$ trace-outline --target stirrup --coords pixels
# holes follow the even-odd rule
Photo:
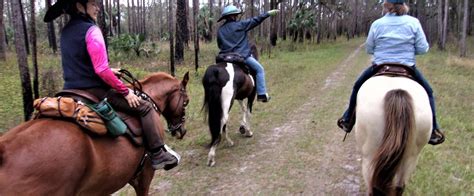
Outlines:
[[[339,128],[340,128],[347,133],[350,133],[351,132],[351,128],[350,124],[343,119],[343,118],[342,116],[339,120],[338,118],[337,124]]]
[[[445,140],[445,135],[438,129],[434,129],[431,134],[430,139],[428,143],[432,145],[437,145],[443,143]]]

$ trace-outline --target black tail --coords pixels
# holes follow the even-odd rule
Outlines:
[[[204,89],[204,102],[202,107],[208,115],[207,119],[209,128],[211,133],[212,139],[210,146],[214,145],[219,142],[220,138],[221,119],[223,115],[221,96],[222,89],[225,84],[229,79],[229,76],[226,71],[219,67],[215,65],[210,65],[207,69],[204,75],[202,82]]]

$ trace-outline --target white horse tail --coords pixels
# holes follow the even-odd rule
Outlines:
[[[412,98],[407,91],[399,89],[394,89],[386,93],[384,100],[385,122],[385,129],[383,139],[380,146],[376,152],[372,163],[372,167],[374,170],[372,180],[370,183],[373,195],[385,194],[391,195],[393,188],[392,183],[395,175],[400,167],[408,141],[409,134],[414,131],[415,126],[414,111]]]

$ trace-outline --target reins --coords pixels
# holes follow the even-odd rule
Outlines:
[[[155,111],[161,114],[163,113],[162,111],[153,99],[146,93],[142,90],[142,85],[128,70],[124,69],[120,69],[119,72],[121,73],[120,78],[124,80],[130,84],[131,85],[132,85],[134,93],[142,99],[151,103]]]

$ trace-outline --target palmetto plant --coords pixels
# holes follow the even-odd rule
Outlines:
[[[295,41],[299,34],[300,38],[300,42],[301,41],[304,34],[307,30],[311,30],[315,28],[316,24],[315,15],[309,7],[304,6],[300,6],[296,11],[294,16],[293,17],[290,21],[288,27],[291,32],[293,32],[294,38],[293,40]]]
[[[112,37],[110,41],[110,49],[117,55],[124,54],[128,55],[132,50],[138,56],[140,56],[140,52],[145,52],[146,55],[147,51],[143,48],[145,40],[145,36],[142,34],[121,34],[120,36],[116,37]]]

